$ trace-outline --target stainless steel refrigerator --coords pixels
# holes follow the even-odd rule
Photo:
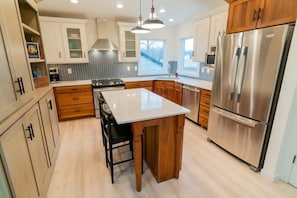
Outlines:
[[[214,142],[221,147],[249,164],[253,169],[258,170],[262,168],[272,125],[285,66],[293,30],[295,25],[283,25],[273,27],[226,35],[219,37],[217,46],[215,72],[214,76],[208,132],[208,139]]]

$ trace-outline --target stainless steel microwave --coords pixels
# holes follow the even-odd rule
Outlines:
[[[206,53],[205,58],[205,66],[212,67],[216,66],[215,65],[215,53]]]

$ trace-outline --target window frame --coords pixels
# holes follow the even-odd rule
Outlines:
[[[167,41],[166,39],[158,38],[139,38],[138,42],[139,44],[139,52],[138,69],[138,74],[139,76],[152,75],[161,75],[168,74],[168,64],[166,64],[167,62]],[[141,61],[141,50],[140,45],[141,40],[150,40],[159,41],[163,41],[164,46],[163,47],[163,66],[162,70],[142,70]]]
[[[193,51],[194,53],[194,48],[195,46],[194,41],[195,43],[195,38],[192,36],[187,36],[189,37],[184,37],[180,38],[179,56],[178,71],[181,75],[191,77],[199,78],[200,74],[200,62],[194,61],[193,60],[193,55],[192,58],[192,62],[196,64],[197,67],[196,71],[191,71],[184,69],[184,63],[185,41],[188,39],[193,39]]]

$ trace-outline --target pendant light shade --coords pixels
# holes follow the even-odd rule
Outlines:
[[[152,29],[156,29],[163,28],[165,26],[163,22],[161,20],[157,19],[154,6],[153,4],[153,0],[152,1],[152,5],[151,12],[149,18],[150,19],[145,20],[143,23],[142,27],[145,28]]]
[[[132,33],[138,34],[149,33],[150,31],[150,29],[147,29],[142,27],[143,21],[141,13],[141,0],[140,1],[140,15],[138,21],[138,25],[131,30]]]

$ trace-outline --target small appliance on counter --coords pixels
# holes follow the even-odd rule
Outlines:
[[[55,82],[60,81],[59,72],[58,73],[58,68],[49,68],[49,72],[50,80],[51,82]]]

